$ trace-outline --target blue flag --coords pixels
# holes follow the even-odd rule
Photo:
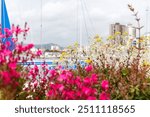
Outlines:
[[[4,29],[6,28],[11,29],[11,28],[8,15],[6,6],[5,1],[6,0],[1,0],[1,22],[2,30],[2,34],[6,34],[5,33]],[[9,50],[13,50],[15,47],[14,41],[13,43],[11,36],[10,38],[4,38],[2,39],[2,43],[6,44],[8,41],[10,44],[10,46],[8,48]]]

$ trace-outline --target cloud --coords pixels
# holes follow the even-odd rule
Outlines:
[[[63,46],[66,46],[73,43],[73,42],[78,40],[77,24],[80,22],[76,19],[78,19],[77,10],[77,2],[79,2],[79,0],[43,0],[42,11],[43,16],[42,17],[43,22],[42,23],[43,25],[42,30],[43,38],[41,41],[41,0],[5,0],[7,5],[7,8],[9,12],[9,16],[11,20],[11,23],[20,24],[22,27],[24,23],[26,20],[31,28],[28,38],[27,43],[31,42],[38,43],[55,43],[59,44]],[[89,34],[94,32],[95,34],[99,34],[105,37],[109,34],[109,24],[117,22],[123,23],[124,24],[131,23],[135,24],[134,18],[131,14],[127,7],[127,4],[130,3],[139,11],[139,14],[142,18],[142,24],[145,25],[145,20],[146,14],[145,10],[148,5],[149,1],[147,0],[92,0],[81,0],[85,3],[84,4],[85,17],[83,17],[83,14],[81,6],[78,7],[80,12],[81,14],[82,12],[83,27],[82,25],[83,33],[83,43],[87,44],[88,39],[87,32],[85,29],[85,23],[84,23],[86,20],[86,25],[88,28],[88,32]]]

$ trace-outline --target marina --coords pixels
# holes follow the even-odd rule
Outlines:
[[[124,0],[124,2],[117,0],[118,4],[112,0],[106,0],[103,2],[99,0],[64,0],[35,0],[29,0],[23,1],[17,0],[13,0],[13,2],[6,0],[1,0],[1,14],[0,37],[0,100],[80,100],[150,100],[150,46],[149,9],[148,4],[140,4],[146,1],[139,0],[138,2],[132,1],[133,5]],[[113,110],[116,110],[113,105]],[[18,10],[19,8],[23,10]]]

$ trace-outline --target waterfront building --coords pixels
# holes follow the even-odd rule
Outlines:
[[[111,40],[112,45],[113,44],[118,44],[116,45],[121,44],[123,45],[124,44],[123,39],[121,35],[123,35],[126,31],[126,26],[119,23],[114,23],[116,24],[111,24],[110,27],[110,35],[115,37],[113,38],[115,39]]]
[[[56,45],[52,45],[54,46],[51,46],[51,50],[60,50],[60,47]]]
[[[136,28],[132,26],[134,25],[130,24],[127,24],[127,31],[129,38],[136,38]]]
[[[113,41],[110,42],[113,44],[117,44],[126,45],[128,41],[132,42],[130,44],[131,46],[133,41],[136,37],[136,28],[132,26],[134,25],[131,24],[123,25],[119,23],[114,23],[116,24],[111,24],[110,27],[110,31],[109,32],[112,37],[113,35],[114,40],[113,38]]]
[[[115,35],[116,32],[120,32],[122,35],[125,31],[126,33],[126,26],[119,23],[114,23],[116,24],[111,24],[110,27],[110,35]]]

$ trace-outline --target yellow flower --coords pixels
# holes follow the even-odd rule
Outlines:
[[[88,59],[84,61],[89,64],[90,62],[91,64],[92,60]]]
[[[121,32],[115,32],[115,36],[121,35]]]
[[[75,42],[74,45],[76,47],[80,46],[79,45],[78,42]]]
[[[97,38],[96,41],[97,42],[102,42],[101,38]]]
[[[113,40],[115,38],[113,37],[115,36],[111,35],[106,39],[109,40]]]
[[[63,52],[62,55],[63,56],[67,55],[67,53],[65,52]]]
[[[148,61],[144,60],[143,62],[143,66],[150,66],[150,63]]]
[[[70,49],[73,47],[71,46],[66,47],[69,49]]]
[[[96,42],[102,42],[102,38],[97,34],[94,38]]]
[[[144,40],[144,39],[141,38],[139,41],[140,43],[145,41]]]
[[[59,60],[62,61],[63,59],[62,55]]]
[[[121,35],[125,36],[128,36],[128,32],[125,32]]]

